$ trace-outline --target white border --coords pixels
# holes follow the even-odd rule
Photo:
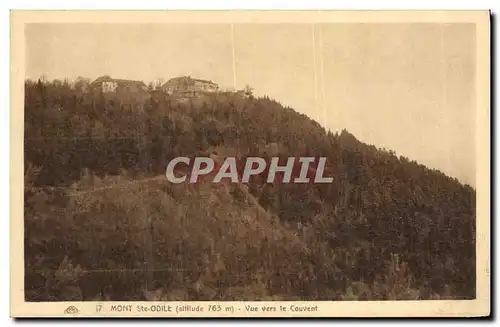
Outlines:
[[[168,3],[148,0],[134,1],[125,0],[105,3],[97,0],[88,0],[83,3],[71,4],[66,1],[45,1],[43,5],[36,1],[5,1],[0,4],[3,10],[1,12],[2,21],[0,34],[3,38],[5,44],[9,44],[9,14],[8,9],[167,9],[226,9],[343,9],[453,9],[457,10],[464,9],[490,9],[494,12],[498,12],[499,1],[484,1],[478,0],[469,2],[463,1],[442,1],[434,0],[408,1],[404,2],[398,1],[379,1],[375,4],[371,1],[344,1],[338,2],[311,0],[299,4],[292,2],[284,2],[278,5],[263,0],[241,1],[236,4],[232,1],[211,1],[208,7],[207,2],[197,1],[183,1],[179,3],[172,2]],[[4,71],[1,90],[2,94],[1,100],[4,105],[1,118],[0,137],[4,150],[9,154],[10,140],[9,122],[10,118],[9,94],[10,74],[9,46],[3,47],[1,53],[5,64],[1,66]],[[10,177],[10,156],[6,155],[1,163],[1,177],[2,193],[0,197],[1,207],[4,211],[2,223],[2,229],[7,235],[1,238],[2,243],[1,249],[2,257],[6,263],[9,256],[9,225],[10,209],[9,183]],[[3,269],[1,273],[4,284],[4,290],[1,304],[4,311],[2,317],[9,317],[9,291],[10,285],[8,269]],[[498,117],[491,125],[498,126]],[[498,203],[499,198],[498,193],[493,201]],[[495,42],[498,42],[498,34],[495,32]],[[10,318],[8,324],[14,324]],[[255,323],[263,324],[265,322],[259,321]],[[497,229],[491,233],[498,232],[498,222]],[[176,321],[169,321],[170,324]],[[183,322],[188,324],[193,322]]]

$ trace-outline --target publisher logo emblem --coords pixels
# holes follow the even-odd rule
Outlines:
[[[66,314],[75,314],[79,312],[79,310],[74,306],[70,306],[63,312]]]

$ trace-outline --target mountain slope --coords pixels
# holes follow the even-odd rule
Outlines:
[[[219,94],[181,103],[174,101],[151,102],[146,112],[125,111],[101,102],[98,95],[78,96],[62,86],[26,83],[25,151],[27,188],[25,194],[27,299],[68,299],[64,290],[71,286],[86,291],[76,296],[88,299],[97,296],[109,296],[114,300],[141,299],[149,290],[159,289],[161,298],[240,300],[245,299],[388,299],[475,298],[475,190],[454,179],[385,150],[364,144],[346,131],[339,134],[328,133],[311,119],[268,98],[245,97],[234,94]],[[215,149],[222,155],[264,155],[272,148],[282,156],[326,156],[328,170],[334,179],[330,185],[268,184],[255,180],[247,185],[237,184],[218,189],[204,183],[191,191],[181,186],[173,186],[160,176],[146,185],[130,181],[163,175],[168,161],[177,156],[191,156],[199,150]],[[98,192],[73,195],[71,184],[96,190],[102,184],[111,186]],[[39,273],[40,267],[51,267],[55,272]],[[45,186],[56,187],[59,192],[48,191]],[[112,183],[110,176],[122,176]],[[78,272],[77,264],[87,273]],[[63,260],[67,256],[72,268]]]

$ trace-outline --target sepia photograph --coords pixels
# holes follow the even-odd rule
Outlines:
[[[12,12],[12,91],[15,98],[12,109],[12,164],[16,172],[12,180],[12,234],[13,268],[12,291],[21,315],[46,315],[36,304],[48,305],[49,315],[76,316],[100,315],[255,316],[327,316],[344,314],[328,305],[343,305],[368,315],[369,305],[384,305],[387,314],[419,316],[417,307],[410,313],[404,303],[425,304],[422,315],[489,315],[489,178],[489,12],[352,13],[346,12],[172,12],[168,13],[68,12]]]

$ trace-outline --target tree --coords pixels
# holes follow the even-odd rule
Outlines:
[[[244,94],[249,97],[253,95],[253,93],[254,89],[249,85],[247,84],[244,89]]]
[[[76,90],[79,91],[83,91],[83,92],[87,91],[91,81],[90,79],[82,77],[83,76],[78,76],[75,80],[74,85]]]
[[[162,78],[158,78],[155,82],[155,89],[161,89],[162,86],[165,82],[166,81]]]

